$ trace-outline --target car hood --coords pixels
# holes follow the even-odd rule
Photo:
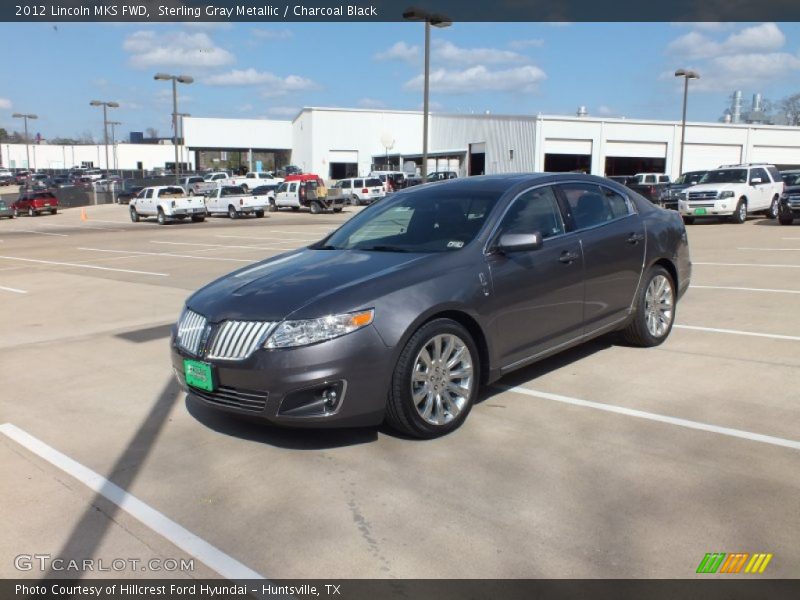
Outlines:
[[[788,186],[784,185],[784,193],[787,194],[792,194],[794,195],[800,193],[800,185]]]
[[[275,321],[283,320],[294,313],[303,313],[302,309],[311,304],[336,295],[347,297],[358,287],[366,291],[376,281],[430,259],[437,255],[345,250],[314,250],[306,248],[274,257],[236,271],[217,280],[201,289],[189,298],[187,306],[214,322],[233,319]],[[315,314],[298,314],[303,318],[322,316]],[[356,310],[362,306],[350,306],[342,310]]]
[[[730,190],[736,190],[747,184],[741,183],[707,183],[705,184],[698,184],[691,186],[686,189],[687,192],[715,191]]]

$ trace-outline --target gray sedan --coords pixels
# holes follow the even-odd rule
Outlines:
[[[178,379],[193,398],[214,408],[292,426],[370,426],[385,421],[401,432],[424,439],[449,433],[464,422],[481,388],[513,370],[606,333],[618,331],[631,343],[644,347],[660,345],[672,330],[677,302],[689,285],[691,267],[685,228],[677,212],[662,209],[620,185],[603,178],[576,174],[514,174],[466,178],[410,188],[370,206],[320,242],[238,270],[204,287],[190,297],[172,335],[172,363]]]

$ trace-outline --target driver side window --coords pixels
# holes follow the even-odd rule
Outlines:
[[[504,217],[500,228],[501,234],[529,234],[537,231],[541,233],[543,239],[563,234],[565,230],[563,221],[553,189],[550,185],[526,191],[516,199]]]

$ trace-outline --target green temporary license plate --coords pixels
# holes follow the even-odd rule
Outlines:
[[[213,377],[211,365],[199,361],[184,359],[184,372],[187,385],[207,391],[214,391],[214,386]]]
[[[694,210],[694,214],[697,215],[705,215],[706,213],[706,209],[704,208],[697,208]]]

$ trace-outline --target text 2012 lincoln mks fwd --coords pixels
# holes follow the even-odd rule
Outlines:
[[[619,330],[629,343],[646,347],[661,344],[672,330],[677,302],[689,286],[691,266],[685,228],[677,212],[664,210],[610,180],[581,174],[510,174],[467,178],[409,188],[368,207],[318,243],[253,264],[214,281],[190,296],[172,335],[172,365],[182,385],[197,400],[215,408],[292,426],[367,426],[385,421],[410,436],[426,438],[449,433],[465,421],[481,387],[520,367],[603,334]]]

